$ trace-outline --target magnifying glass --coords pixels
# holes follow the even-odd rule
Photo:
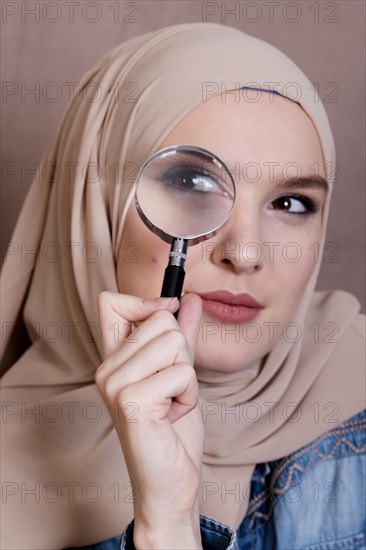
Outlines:
[[[160,297],[176,297],[180,299],[185,275],[184,266],[187,255],[187,248],[212,237],[227,223],[233,210],[236,199],[236,187],[234,179],[225,164],[214,154],[200,147],[185,145],[175,145],[160,150],[147,159],[138,173],[135,194],[135,202],[137,210],[143,222],[152,232],[171,245],[168,264],[165,271]]]

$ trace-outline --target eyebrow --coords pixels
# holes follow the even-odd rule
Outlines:
[[[305,176],[295,177],[287,179],[276,179],[275,182],[278,186],[284,189],[299,189],[308,188],[320,190],[324,192],[325,194],[329,192],[329,186],[327,181],[324,177],[320,176],[312,176]]]

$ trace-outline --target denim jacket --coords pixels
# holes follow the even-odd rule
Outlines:
[[[204,550],[366,550],[366,511],[365,507],[366,469],[366,413],[365,409],[288,456],[271,462],[257,464],[252,474],[249,506],[245,517],[236,532],[226,525],[200,514],[202,546]],[[121,535],[98,544],[82,547],[86,550],[134,550],[132,521]]]

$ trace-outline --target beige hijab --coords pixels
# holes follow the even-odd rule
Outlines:
[[[133,193],[133,166],[140,166],[182,118],[202,101],[202,86],[209,83],[217,93],[240,86],[269,89],[272,82],[275,90],[300,103],[317,128],[326,163],[335,163],[334,144],[326,113],[309,80],[289,58],[273,46],[233,28],[216,24],[193,23],[171,26],[133,38],[112,50],[86,75],[76,97],[66,113],[27,196],[11,241],[20,246],[9,253],[2,272],[2,323],[11,328],[21,310],[33,343],[2,378],[3,408],[1,474],[5,493],[3,497],[2,548],[59,549],[69,546],[96,543],[121,533],[132,518],[134,489],[130,484],[122,452],[107,410],[94,382],[94,372],[101,363],[101,340],[98,328],[97,296],[103,289],[117,292],[116,259],[127,209]],[[205,422],[206,438],[202,474],[201,512],[237,528],[248,509],[246,488],[256,464],[285,456],[335,426],[330,420],[343,421],[364,408],[364,325],[358,300],[347,292],[337,290],[313,292],[322,261],[318,262],[304,294],[295,322],[304,328],[302,338],[295,343],[282,339],[264,359],[253,380],[247,381],[245,373],[221,374],[198,370],[201,404],[207,412],[216,407],[240,408],[240,421],[233,415],[206,414]],[[330,195],[324,210],[324,228],[320,250],[324,242]],[[240,498],[225,492],[240,484]],[[308,327],[319,324],[319,339]],[[38,249],[37,262],[34,254],[21,254],[25,250]],[[334,337],[326,322],[337,328]]]

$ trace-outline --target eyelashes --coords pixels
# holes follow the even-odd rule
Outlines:
[[[158,178],[163,185],[170,188],[170,190],[181,193],[194,192],[203,195],[207,193],[212,193],[228,195],[225,184],[224,182],[218,179],[218,175],[207,170],[205,170],[191,166],[186,166],[182,167],[178,166],[165,171],[159,171]]]
[[[177,192],[183,193],[193,191],[197,193],[204,194],[208,192],[218,192],[221,186],[217,179],[217,175],[196,168],[191,166],[174,167],[164,172],[160,171],[159,176],[161,182]],[[310,197],[297,193],[288,193],[281,196],[271,202],[272,207],[270,209],[281,211],[292,216],[308,216],[318,212],[319,206]]]
[[[271,204],[276,206],[272,209],[276,210],[279,209],[288,214],[293,215],[298,215],[302,216],[307,215],[314,214],[318,211],[318,207],[316,203],[310,198],[304,195],[298,194],[288,194],[280,197],[274,200]],[[288,209],[294,207],[293,211]]]

